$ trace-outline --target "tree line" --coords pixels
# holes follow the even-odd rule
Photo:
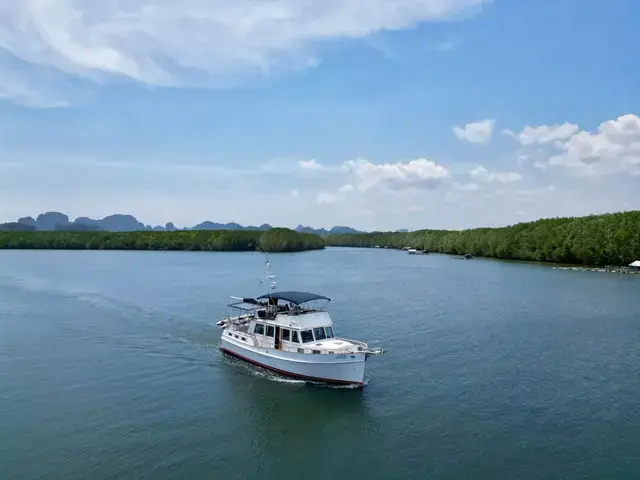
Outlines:
[[[10,230],[0,231],[0,249],[75,249],[112,250],[176,250],[199,251],[249,251],[290,252],[323,249],[326,244],[322,238],[313,234],[301,233],[285,228],[274,228],[266,231],[239,231],[233,230],[199,231],[195,230],[164,232],[145,231],[123,232],[53,231],[28,231]]]
[[[481,228],[457,231],[445,230],[421,230],[410,232],[377,232],[362,234],[341,234],[327,236],[327,245],[361,247],[387,246],[393,248],[414,248],[428,251],[459,255],[464,254],[505,259],[548,262],[601,266],[606,265],[626,265],[640,258],[640,211],[625,212],[590,216],[545,219],[498,228]]]

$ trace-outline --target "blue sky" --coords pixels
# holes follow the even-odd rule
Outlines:
[[[145,223],[191,225],[206,220],[261,224],[330,226],[343,223],[364,229],[453,228],[508,224],[542,217],[640,209],[640,48],[636,33],[640,23],[640,3],[629,0],[590,2],[574,0],[269,0],[181,0],[138,0],[99,3],[89,0],[0,0],[0,222],[49,210],[66,211],[71,217],[131,213]]]

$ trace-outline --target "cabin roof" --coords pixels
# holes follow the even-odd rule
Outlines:
[[[329,297],[308,292],[296,291],[285,291],[281,292],[274,292],[258,297],[258,299],[266,299],[283,300],[297,305],[311,301],[316,300],[325,300],[330,301]]]
[[[628,265],[630,266],[633,267],[640,267],[640,260],[637,260],[635,261]]]

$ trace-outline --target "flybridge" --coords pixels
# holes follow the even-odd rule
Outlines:
[[[288,302],[298,305],[312,301],[319,300],[331,301],[328,297],[313,293],[301,291],[286,291],[284,292],[274,292],[258,297],[258,299],[278,300],[282,300]]]
[[[276,304],[280,300],[296,305],[299,305],[313,301],[320,300],[332,301],[328,297],[310,292],[298,291],[288,291],[284,292],[274,292],[257,297],[257,299],[245,297],[230,297],[234,300],[239,301],[233,305],[244,303],[253,305],[264,306]]]
[[[323,309],[322,304],[319,308],[314,304],[307,306],[306,304],[317,301],[331,301],[328,297],[310,292],[298,291],[285,291],[281,292],[272,292],[261,296],[257,298],[239,297],[230,297],[237,302],[228,305],[228,306],[244,312],[251,312],[257,310],[257,315],[262,318],[267,317],[273,317],[277,314],[285,314],[296,315],[308,312],[318,311]]]

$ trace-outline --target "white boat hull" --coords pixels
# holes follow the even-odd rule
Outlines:
[[[367,357],[366,353],[328,354],[321,354],[313,355],[282,351],[270,348],[266,349],[242,344],[234,339],[223,335],[221,339],[221,349],[226,353],[251,363],[287,376],[315,382],[360,385],[364,385],[365,366]]]

